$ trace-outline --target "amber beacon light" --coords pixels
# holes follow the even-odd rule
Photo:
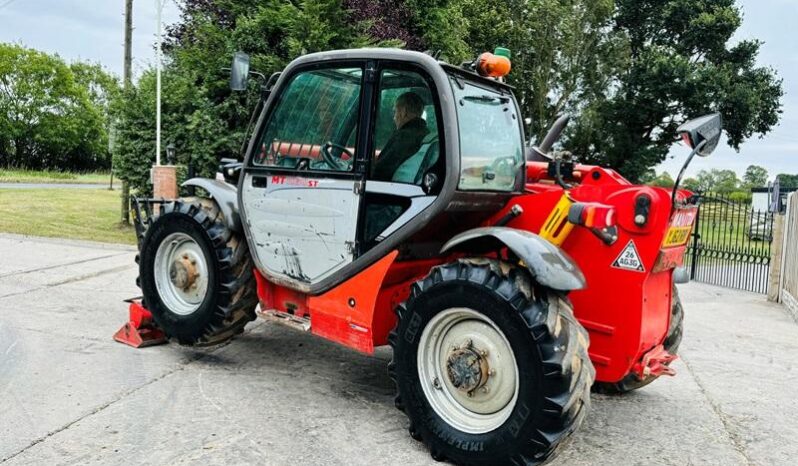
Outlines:
[[[478,56],[476,70],[482,76],[500,78],[505,76],[511,71],[510,50],[502,47],[497,47],[493,53],[485,52]]]

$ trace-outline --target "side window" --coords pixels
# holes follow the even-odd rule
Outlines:
[[[351,171],[355,156],[362,73],[362,68],[335,68],[302,72],[296,75],[281,95],[264,131],[258,153],[254,156],[254,164],[258,166],[319,170]]]
[[[425,172],[437,165],[439,153],[438,130],[438,114],[431,90],[423,76],[414,71],[387,69],[380,74],[379,100],[374,131],[374,149],[370,179],[421,185]]]
[[[495,89],[466,81],[462,83],[452,77],[458,118],[461,158],[461,171],[458,189],[465,190],[511,191],[515,189],[525,165],[524,154],[520,125],[513,99],[507,94]]]

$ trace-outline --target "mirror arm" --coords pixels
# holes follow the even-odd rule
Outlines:
[[[550,151],[555,142],[559,139],[563,131],[567,125],[570,119],[570,115],[566,114],[562,114],[554,123],[539,145],[534,150],[543,155],[547,155]]]
[[[672,196],[671,215],[672,215],[676,205],[676,196],[679,186],[687,168],[696,154],[707,144],[707,140],[705,139],[698,143],[687,158],[680,171],[674,184],[672,192]]]

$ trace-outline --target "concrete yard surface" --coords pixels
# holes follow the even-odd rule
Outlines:
[[[112,335],[127,319],[126,298],[138,296],[134,248],[4,235],[0,236],[0,462],[4,465],[53,464],[225,464],[310,465],[435,464],[424,446],[408,437],[406,417],[393,406],[394,387],[385,370],[391,350],[382,348],[373,356],[362,355],[306,334],[267,322],[253,322],[244,335],[221,347],[197,350],[172,344],[136,350],[112,341]],[[676,377],[659,380],[640,391],[623,396],[594,395],[590,414],[571,442],[551,465],[765,465],[794,464],[798,453],[798,326],[780,306],[765,302],[764,296],[693,283],[679,287],[686,310],[686,325]]]

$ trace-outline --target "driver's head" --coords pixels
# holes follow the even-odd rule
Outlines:
[[[395,102],[394,113],[394,121],[397,129],[402,127],[406,123],[416,118],[421,117],[424,107],[423,101],[419,95],[413,92],[407,92],[400,95]]]

